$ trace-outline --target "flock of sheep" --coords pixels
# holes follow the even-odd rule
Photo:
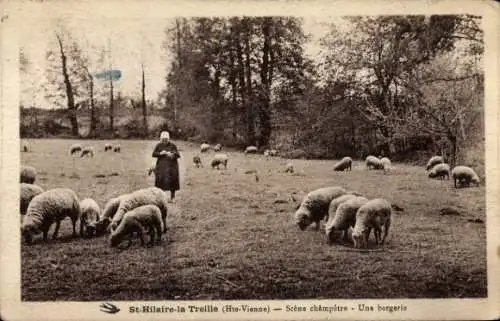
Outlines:
[[[23,217],[21,233],[26,243],[31,243],[35,235],[43,233],[43,240],[47,240],[49,228],[55,223],[55,229],[52,238],[56,240],[61,222],[67,217],[71,219],[73,230],[73,236],[77,236],[76,225],[79,224],[79,233],[81,237],[96,237],[109,234],[109,245],[116,247],[126,241],[131,245],[131,237],[135,234],[145,246],[145,235],[149,235],[149,244],[160,243],[161,235],[167,231],[166,219],[168,210],[168,199],[165,192],[155,187],[144,188],[110,199],[105,205],[102,211],[95,200],[88,198],[80,199],[73,190],[66,188],[56,188],[45,191],[39,186],[34,184],[36,179],[36,169],[25,165],[21,168],[20,179],[21,183],[20,212]],[[355,248],[362,248],[367,246],[370,234],[373,229],[377,245],[383,244],[388,234],[391,223],[392,210],[404,210],[383,198],[368,199],[357,192],[335,186],[321,188],[311,191],[302,199],[295,212],[295,222],[302,231],[314,222],[317,230],[323,220],[326,237],[329,244],[335,243],[342,234],[344,241],[349,241],[349,229],[352,228],[351,236]],[[427,162],[426,169],[430,178],[453,178],[455,187],[469,186],[472,182],[479,186],[479,178],[472,168],[464,166],[457,166],[450,172],[450,167],[441,156],[434,156]],[[228,155],[221,152],[222,147],[219,143],[213,147],[205,143],[200,146],[200,152],[204,153],[212,149],[216,152],[211,159],[211,167],[215,169],[222,165],[227,169]],[[390,171],[392,167],[390,159],[368,156],[365,161],[367,169]],[[75,144],[69,148],[70,155],[94,156],[94,147]],[[333,171],[352,171],[352,158],[345,157],[333,167]],[[120,152],[122,148],[118,145],[105,144],[104,151]],[[200,155],[194,155],[193,162],[196,167],[203,167]],[[256,146],[250,146],[245,149],[244,154],[258,153]],[[267,150],[263,152],[266,157],[279,155],[276,150]],[[288,162],[284,171],[293,173],[293,164]],[[22,150],[29,151],[25,144]],[[153,166],[148,173],[155,171]]]

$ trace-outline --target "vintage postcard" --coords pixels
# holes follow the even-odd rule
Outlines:
[[[5,320],[437,320],[498,319],[500,315],[499,35],[500,5],[490,1],[39,1],[2,1],[0,30],[1,114],[0,316]]]

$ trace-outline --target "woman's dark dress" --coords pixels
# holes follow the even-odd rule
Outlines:
[[[156,146],[153,152],[152,156],[158,159],[157,160],[155,170],[155,186],[165,191],[175,191],[179,190],[180,186],[179,181],[179,170],[178,163],[177,159],[180,158],[180,155],[175,144],[169,142],[165,143],[161,142],[156,145]],[[171,158],[166,155],[162,155],[158,154],[162,151],[172,152],[175,156]]]

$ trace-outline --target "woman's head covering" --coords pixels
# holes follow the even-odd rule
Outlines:
[[[160,140],[165,140],[166,138],[166,140],[170,139],[170,136],[168,131],[162,131],[160,135]]]

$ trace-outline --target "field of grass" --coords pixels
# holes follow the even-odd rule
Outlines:
[[[455,190],[451,181],[429,180],[424,168],[396,164],[393,172],[387,175],[379,171],[367,171],[361,162],[355,162],[352,172],[332,172],[333,161],[293,160],[297,174],[291,175],[279,172],[287,161],[279,158],[266,160],[262,155],[245,156],[240,152],[228,152],[230,159],[227,170],[212,170],[209,166],[209,154],[202,154],[205,168],[193,168],[192,159],[199,147],[182,142],[175,142],[181,151],[181,190],[176,203],[171,205],[167,221],[169,229],[161,245],[142,249],[136,241],[128,250],[111,249],[105,237],[91,239],[71,238],[70,219],[63,222],[60,232],[61,239],[44,244],[38,237],[34,245],[21,245],[22,283],[22,301],[70,300],[75,301],[125,300],[297,299],[414,298],[458,298],[487,296],[486,271],[486,230],[484,224],[468,221],[478,218],[485,222],[485,186]],[[32,151],[21,155],[21,163],[37,167],[37,183],[46,189],[57,187],[71,187],[81,199],[91,197],[102,206],[112,197],[144,187],[153,186],[154,179],[146,175],[155,141],[121,141],[122,153],[103,153],[105,141],[79,141],[94,145],[98,152],[94,158],[73,160],[67,153],[72,140],[29,140]],[[383,197],[404,208],[405,212],[393,212],[393,221],[388,238],[380,251],[355,251],[348,245],[327,245],[324,232],[309,228],[301,232],[293,221],[294,204],[290,200],[290,193],[337,185],[361,192],[368,198]],[[461,216],[440,216],[440,208],[451,206],[458,209]],[[244,174],[249,169],[257,169],[259,178],[257,182],[254,174]]]

